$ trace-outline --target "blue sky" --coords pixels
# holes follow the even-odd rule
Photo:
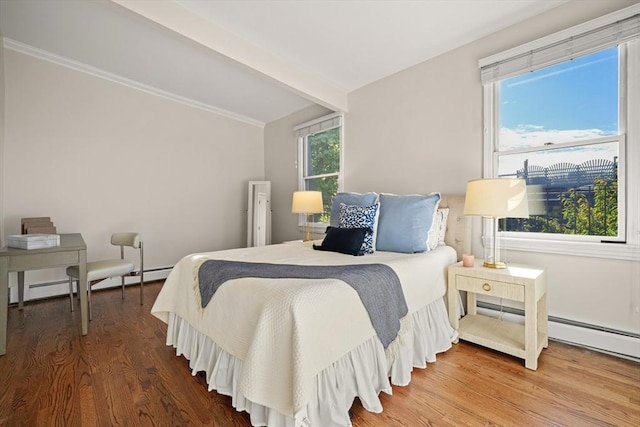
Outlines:
[[[618,49],[614,47],[540,70],[503,81],[501,85],[501,128],[518,129],[571,130],[598,129],[608,134],[618,133]]]
[[[594,139],[618,134],[618,48],[614,47],[566,62],[502,81],[500,87],[500,150],[542,146],[549,142],[558,143]],[[500,174],[511,173],[521,167],[525,159],[538,166],[548,166],[554,163],[567,162],[578,164],[593,158],[613,159],[618,153],[617,143],[608,143],[572,150],[557,149],[517,155],[500,156]]]

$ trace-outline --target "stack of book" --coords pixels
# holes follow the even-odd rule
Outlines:
[[[56,228],[50,218],[51,217],[33,217],[29,218],[21,218],[21,234],[56,234],[57,232]]]
[[[57,233],[56,227],[49,217],[31,217],[21,219],[21,235],[8,235],[8,246],[12,248],[27,249],[40,249],[60,246],[60,237]]]

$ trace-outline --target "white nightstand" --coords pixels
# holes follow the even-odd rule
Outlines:
[[[463,267],[461,262],[448,267],[448,300],[449,316],[452,327],[459,332],[459,338],[524,359],[526,367],[533,370],[537,369],[537,359],[543,348],[548,347],[547,310],[547,290],[546,269],[542,267],[510,263],[506,269],[490,269],[482,266],[483,261],[475,259],[475,267]],[[524,302],[525,324],[523,325],[478,314],[476,308],[476,298],[477,294]],[[467,315],[460,319],[458,317],[459,309],[457,291],[467,291]]]

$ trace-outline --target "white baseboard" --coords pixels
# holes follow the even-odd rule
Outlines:
[[[601,330],[594,328],[579,326],[557,322],[550,320],[548,324],[549,334],[550,339],[564,342],[631,359],[640,361],[640,339],[635,337]],[[481,314],[497,318],[501,316],[504,320],[524,324],[524,316],[512,313],[500,312],[496,310],[478,307],[477,311]]]
[[[25,301],[41,299],[58,296],[68,295],[69,291],[68,280],[61,280],[60,281],[32,284],[25,284],[24,297]],[[164,269],[155,269],[144,274],[145,283],[149,281],[162,280],[166,278],[171,270],[171,266]],[[119,287],[121,283],[119,278],[107,279],[100,283],[95,285],[92,290],[109,288],[114,287]],[[9,303],[17,303],[18,299],[18,290],[17,285],[9,288]],[[129,276],[125,278],[125,285],[134,285],[139,283],[139,277],[135,276]]]

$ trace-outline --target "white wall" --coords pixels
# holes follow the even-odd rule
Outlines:
[[[3,190],[4,174],[4,163],[3,159],[4,147],[5,123],[5,94],[4,49],[0,49],[0,219],[4,218]],[[0,221],[0,246],[4,241],[4,221]],[[0,28],[0,40],[4,39]]]
[[[297,156],[297,141],[293,130],[294,126],[331,113],[327,109],[318,105],[314,105],[266,125],[264,130],[265,150],[265,172],[267,179],[272,181],[272,196],[271,200],[272,214],[272,243],[280,243],[284,241],[301,239],[302,235],[297,222],[298,216],[291,213],[292,194],[298,187],[296,166]]]
[[[381,191],[402,193],[440,191],[444,193],[464,193],[467,180],[480,177],[482,170],[482,90],[478,67],[479,59],[636,3],[629,0],[582,0],[570,2],[527,21],[501,31],[354,91],[349,96],[349,111],[345,118],[345,188],[349,191]],[[549,315],[640,334],[640,314],[635,310],[639,304],[640,268],[637,262],[539,254],[510,251],[509,260],[547,265],[549,272]],[[271,176],[270,160],[277,156],[268,151],[279,147],[281,156],[293,156],[284,141],[293,137],[285,125],[281,133],[265,134],[267,179],[272,179],[277,197],[290,197],[277,193],[291,186],[284,175]],[[482,256],[478,220],[473,248],[477,256]],[[276,233],[274,241],[285,236]]]
[[[88,245],[88,260],[119,256],[118,249],[108,244],[111,232],[134,230],[141,231],[145,244],[145,268],[171,266],[187,253],[244,246],[246,242],[247,181],[264,179],[263,129],[187,106],[10,50],[4,50],[6,113],[4,151],[4,210],[2,218],[7,235],[20,232],[20,217],[50,216],[61,233],[80,232]],[[38,282],[64,277],[64,270],[59,271],[31,272],[27,274],[27,282]]]

